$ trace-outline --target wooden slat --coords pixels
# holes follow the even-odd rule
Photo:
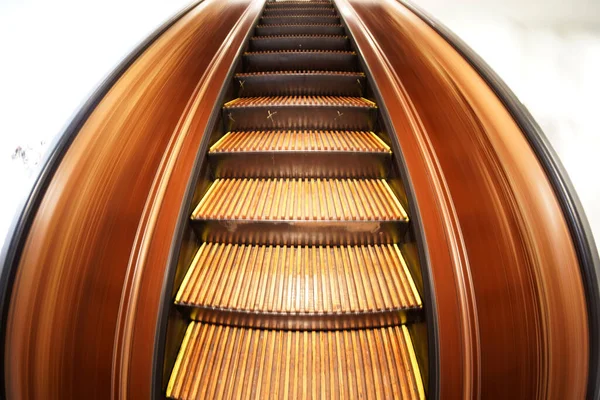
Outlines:
[[[181,305],[249,312],[272,313],[335,314],[421,308],[421,300],[401,253],[396,245],[369,246],[307,247],[232,245],[206,243],[198,252],[177,294],[175,302]]]
[[[365,108],[376,108],[375,102],[359,97],[333,96],[272,96],[270,97],[243,97],[232,100],[225,104],[223,108],[261,107],[297,106],[340,107],[338,106]]]
[[[195,209],[192,218],[197,219],[280,220],[282,215],[286,215],[284,220],[292,220],[351,221],[355,220],[398,221],[406,221],[408,217],[405,211],[385,180],[374,179],[249,179],[217,179]],[[256,187],[253,205],[248,208],[242,206],[246,201],[246,191],[237,190],[244,183],[245,187]],[[297,206],[286,211],[284,205],[293,203]],[[278,192],[277,201],[273,201]],[[285,185],[286,191],[282,190]]]
[[[167,388],[167,397],[174,399],[229,398],[291,399],[326,398],[424,399],[424,392],[411,338],[406,327],[398,326],[374,329],[331,331],[291,331],[265,330],[224,326],[192,322],[188,328]]]
[[[233,152],[240,152],[289,151],[333,151],[391,153],[390,148],[372,132],[352,131],[296,131],[289,130],[285,131],[258,131],[230,132],[211,147],[210,153]]]

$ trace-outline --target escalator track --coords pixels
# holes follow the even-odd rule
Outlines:
[[[203,242],[176,293],[175,305],[189,316],[189,323],[167,385],[166,396],[175,399],[226,398],[425,398],[424,385],[409,326],[423,318],[423,304],[413,276],[400,247],[410,225],[405,204],[399,199],[397,185],[388,181],[394,156],[388,143],[377,132],[378,104],[366,98],[366,78],[332,3],[321,1],[299,2],[268,2],[243,58],[243,70],[233,77],[240,96],[224,104],[222,111],[227,132],[209,148],[208,157],[214,180],[191,214],[191,224]]]

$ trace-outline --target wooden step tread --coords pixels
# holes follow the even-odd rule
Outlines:
[[[384,179],[314,179],[217,179],[213,183],[194,211],[192,217],[198,220],[233,220],[306,221],[407,221],[407,214],[387,183]]]
[[[424,391],[413,345],[407,328],[403,326],[373,329],[333,331],[289,331],[242,328],[193,322],[188,327],[167,387],[167,396],[174,399],[251,398],[264,399],[337,398],[424,399]]]
[[[197,253],[176,296],[176,303],[182,305],[260,313],[315,314],[364,313],[401,310],[421,307],[421,301],[405,261],[396,245],[294,247],[290,246],[260,246],[205,243]]]
[[[235,108],[258,107],[291,107],[302,106],[325,107],[344,107],[367,108],[376,108],[375,103],[367,99],[360,97],[330,96],[263,96],[259,97],[243,97],[237,98],[228,102],[224,105],[224,109]]]
[[[348,131],[315,131],[309,130],[301,131],[286,130],[282,131],[257,131],[229,132],[210,148],[210,153],[233,152],[256,152],[289,151],[304,152],[308,151],[357,152],[391,153],[390,147],[372,132]]]

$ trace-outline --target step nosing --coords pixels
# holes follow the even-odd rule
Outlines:
[[[314,70],[291,70],[289,71],[267,71],[249,72],[239,73],[235,74],[235,78],[243,77],[258,76],[290,75],[321,75],[352,76],[367,77],[363,72],[347,71],[336,71]]]
[[[342,39],[348,39],[348,36],[344,35],[339,35],[317,34],[291,34],[287,35],[283,34],[284,35],[269,35],[255,36],[250,39],[253,40],[258,40],[281,39],[307,38],[321,39],[325,38]]]
[[[423,310],[422,305],[418,304],[410,305],[399,307],[369,310],[355,311],[341,310],[343,311],[317,311],[313,312],[291,311],[274,311],[238,308],[228,308],[215,306],[208,304],[199,304],[174,301],[176,306],[227,313],[241,313],[267,317],[272,316],[289,316],[296,317],[329,316],[333,317],[338,316],[354,316],[358,317],[378,314],[402,312],[412,310]]]
[[[352,51],[344,50],[267,50],[263,51],[257,51],[245,52],[244,55],[256,55],[269,54],[292,53],[305,54],[320,53],[339,54],[356,55],[356,52]]]

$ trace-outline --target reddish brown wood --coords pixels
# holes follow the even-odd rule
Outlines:
[[[351,30],[380,90],[404,154],[423,222],[431,264],[439,326],[441,398],[540,398],[571,399],[584,397],[587,380],[588,349],[587,314],[579,267],[567,226],[548,179],[523,134],[488,86],[456,51],[420,19],[394,0],[367,1],[338,0],[339,9]]]
[[[8,398],[66,399],[149,398],[153,348],[160,293],[175,223],[201,138],[225,77],[245,36],[262,5],[261,0],[229,2],[206,0],[170,28],[126,72],[98,106],[77,136],[55,174],[32,225],[17,272],[7,326],[5,372]],[[182,124],[186,115],[192,116],[190,125]],[[192,105],[201,96],[202,103]]]

